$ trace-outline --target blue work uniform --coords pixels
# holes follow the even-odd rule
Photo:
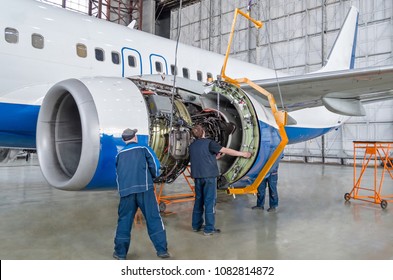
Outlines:
[[[189,146],[191,169],[191,177],[194,178],[195,186],[195,199],[192,217],[192,228],[196,231],[200,230],[204,222],[203,213],[205,213],[205,223],[204,232],[207,233],[215,232],[215,207],[216,201],[217,179],[219,175],[219,169],[218,169],[216,156],[223,147],[216,142],[205,138],[201,138],[196,140]]]
[[[277,208],[279,200],[278,197],[277,183],[278,181],[278,165],[279,167],[278,161],[272,168],[271,170],[261,183],[258,188],[257,199],[257,207],[264,207],[265,199],[266,188],[268,187],[269,189],[269,207],[272,208]]]
[[[160,163],[154,152],[149,146],[131,142],[126,145],[116,156],[116,162],[117,182],[120,199],[118,210],[118,223],[114,242],[116,255],[121,258],[125,258],[129,250],[131,239],[131,231],[136,211],[140,208],[145,218],[149,236],[157,252],[157,255],[167,252],[167,246],[166,231],[160,214],[158,205],[154,191],[154,183],[153,179],[159,176]]]

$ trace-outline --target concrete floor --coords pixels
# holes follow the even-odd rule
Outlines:
[[[352,199],[349,204],[344,202],[344,194],[352,190],[353,167],[313,164],[281,163],[279,173],[279,190],[280,204],[277,213],[250,209],[255,203],[256,197],[252,195],[238,196],[234,198],[219,190],[216,219],[216,226],[222,230],[221,234],[208,237],[191,230],[191,222],[192,202],[179,203],[167,205],[167,212],[162,215],[166,226],[169,248],[173,260],[239,259],[296,260],[354,260],[393,259],[393,204],[383,211],[379,205]],[[21,259],[28,260],[32,259],[95,260],[112,258],[114,230],[116,225],[118,197],[116,191],[98,192],[70,192],[60,191],[48,186],[42,176],[38,165],[31,162],[0,167],[0,259],[5,260]],[[156,260],[155,251],[148,237],[144,222],[135,223],[132,233],[132,241],[128,259],[141,260]],[[170,193],[177,191],[188,192],[189,188],[181,181],[165,187],[165,192]],[[384,190],[388,193],[393,193],[393,184],[390,178],[385,179]]]

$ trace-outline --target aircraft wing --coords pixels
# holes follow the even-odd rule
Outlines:
[[[316,72],[304,75],[285,77],[281,77],[277,79],[256,80],[252,81],[273,94],[276,100],[277,105],[284,108],[289,112],[305,108],[309,108],[323,105],[331,111],[342,115],[359,116],[365,115],[365,111],[362,105],[364,103],[393,98],[393,66],[386,66],[382,67],[364,68],[327,72]],[[256,98],[262,101],[260,94],[247,85],[241,87]],[[282,96],[282,102],[279,93],[278,84],[280,88]]]

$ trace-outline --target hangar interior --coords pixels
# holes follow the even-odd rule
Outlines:
[[[239,59],[291,74],[302,74],[318,70],[323,66],[348,10],[352,6],[358,7],[359,13],[358,34],[356,52],[355,68],[388,65],[393,64],[393,9],[391,1],[382,0],[332,1],[281,1],[252,1],[251,16],[264,22],[265,26],[260,29],[253,28],[245,20],[239,21],[237,27],[232,48],[232,56]],[[393,101],[384,101],[364,106],[368,114],[364,117],[353,117],[340,128],[314,140],[292,145],[288,145],[285,151],[286,160],[297,160],[311,162],[328,162],[342,164],[352,164],[353,152],[353,141],[391,141],[393,137]],[[249,1],[213,1],[205,0],[182,8],[180,30],[180,41],[187,44],[220,53],[225,54],[233,17],[233,9],[238,8],[246,9]],[[171,10],[171,38],[176,39],[178,32],[178,10]]]
[[[285,147],[285,161],[280,166],[279,186],[280,206],[276,213],[251,210],[257,197],[250,195],[233,197],[218,191],[217,224],[224,231],[218,236],[208,237],[192,232],[190,225],[192,209],[191,202],[169,205],[163,216],[167,231],[169,247],[173,259],[393,259],[391,231],[393,225],[392,208],[382,209],[377,205],[356,201],[345,203],[344,194],[350,191],[353,185],[353,141],[393,141],[393,100],[365,105],[367,117],[353,117],[338,129],[316,139]],[[0,259],[111,259],[116,221],[118,197],[116,191],[100,192],[66,192],[51,188],[42,177],[35,153],[28,159],[24,153],[12,152],[0,167]],[[233,57],[288,73],[299,75],[317,70],[323,66],[347,12],[353,4],[360,12],[355,68],[393,64],[393,5],[391,0],[299,0],[252,1],[251,15],[265,23],[264,27],[257,31],[245,22],[240,22],[235,35],[232,51]],[[84,0],[47,0],[56,5],[125,25],[135,21],[135,28],[176,40],[180,30],[180,42],[223,54],[226,48],[235,7],[246,9],[249,0],[184,0],[179,17],[179,1],[167,0]],[[157,259],[144,226],[136,221],[134,226],[132,243],[128,259]],[[182,193],[186,183],[180,179],[165,188],[170,193]],[[393,183],[386,178],[384,192],[393,193]],[[373,175],[368,173],[364,181],[373,183]]]
[[[325,1],[311,0],[248,1],[244,0],[229,1],[223,0],[183,0],[180,15],[179,10],[180,1],[166,0],[91,0],[44,0],[47,2],[127,26],[135,19],[135,28],[175,40],[179,37],[180,42],[225,55],[235,7],[246,10],[249,3],[252,3],[250,15],[264,22],[264,27],[256,30],[245,20],[238,20],[231,51],[232,57],[290,74],[302,74],[318,70],[323,66],[341,26],[350,7],[355,6],[359,9],[358,33],[355,57],[355,68],[389,65],[393,64],[393,5],[391,1],[383,0],[329,0]],[[363,117],[353,117],[338,129],[312,140],[287,146],[285,150],[285,160],[291,161],[331,163],[352,165],[353,161],[353,141],[391,141],[393,137],[393,101],[387,100],[382,102],[365,104],[367,115]]]

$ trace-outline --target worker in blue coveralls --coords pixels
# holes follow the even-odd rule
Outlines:
[[[192,225],[193,231],[198,232],[203,229],[204,235],[208,236],[222,232],[215,227],[215,211],[217,184],[217,178],[219,175],[219,170],[217,165],[217,161],[224,153],[233,156],[238,156],[246,158],[251,158],[251,152],[243,152],[223,147],[216,142],[212,140],[205,138],[205,131],[201,125],[195,125],[192,129],[192,134],[197,139],[189,146],[191,169],[191,177],[194,178],[195,186],[195,199],[192,217]],[[203,215],[204,214],[205,219],[204,221]]]
[[[148,234],[156,250],[158,257],[165,258],[171,257],[167,249],[167,244],[166,231],[160,213],[154,190],[154,184],[153,179],[159,176],[160,163],[155,153],[149,146],[138,143],[137,133],[137,129],[132,129],[126,128],[122,134],[122,138],[126,145],[116,156],[116,168],[118,189],[120,197],[120,202],[118,208],[118,220],[116,233],[114,241],[115,246],[113,256],[116,259],[126,259],[127,254],[131,243],[131,231],[136,211],[140,208],[146,220]]]
[[[279,160],[275,163],[268,174],[263,180],[259,186],[258,189],[257,198],[257,202],[256,206],[253,206],[252,209],[257,210],[257,209],[264,210],[265,199],[266,189],[268,186],[269,190],[269,208],[266,210],[269,212],[275,212],[278,206],[279,199],[278,196],[277,186],[278,178],[278,172],[279,162],[283,157],[283,155],[281,155]]]

